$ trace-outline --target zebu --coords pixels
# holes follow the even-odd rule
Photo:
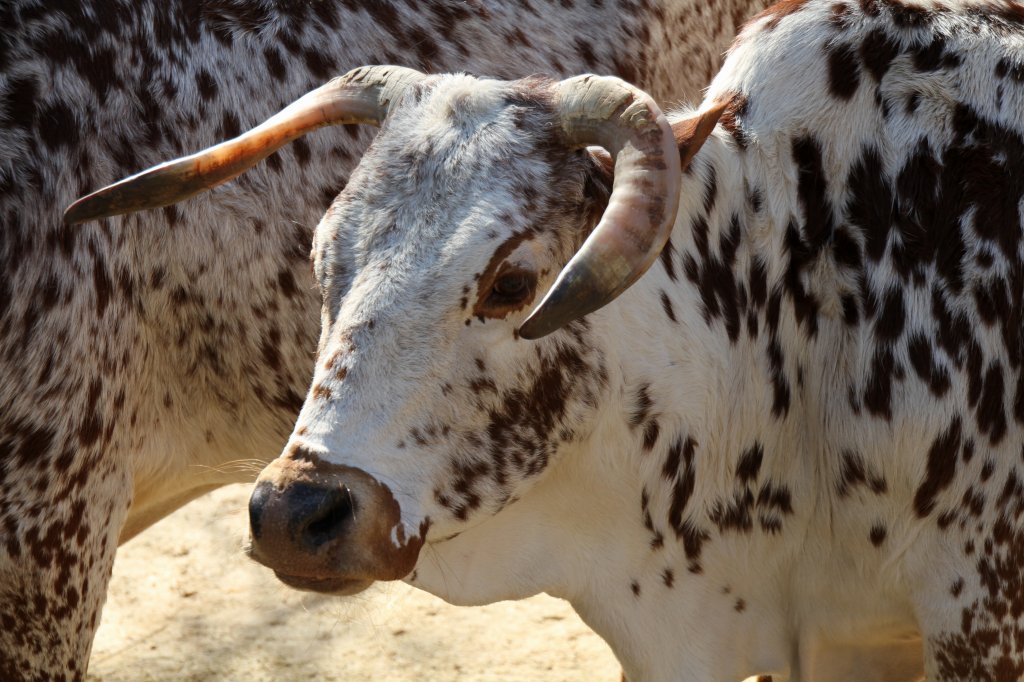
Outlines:
[[[1024,9],[1014,3],[809,2],[780,4],[747,25],[699,111],[666,119],[644,93],[613,79],[492,81],[383,68],[359,70],[303,100],[266,129],[215,151],[233,174],[304,125],[381,120],[384,128],[315,232],[314,266],[322,297],[322,331],[311,388],[285,453],[264,471],[251,500],[252,554],[292,586],[348,594],[378,580],[402,578],[457,603],[482,603],[545,591],[566,598],[612,646],[632,679],[734,679],[750,673],[813,677],[822,649],[896,647],[933,680],[1016,680],[1024,674],[1024,376],[1021,371],[1024,268],[1022,248]],[[207,153],[103,192],[74,211],[137,209],[133,189],[143,182],[170,202],[180,190],[177,176],[205,168]],[[586,150],[592,143],[612,151],[616,162]]]
[[[82,677],[117,545],[192,498],[227,482],[251,479],[254,469],[278,453],[302,404],[316,342],[318,299],[311,285],[307,258],[312,227],[346,180],[371,135],[354,128],[321,133],[275,155],[259,170],[211,195],[158,212],[74,227],[62,224],[60,210],[77,196],[158,161],[236,134],[321,82],[364,62],[392,61],[424,69],[466,69],[511,78],[538,72],[569,74],[588,70],[625,76],[668,98],[693,97],[713,71],[749,4],[724,0],[714,5],[606,0],[597,6],[525,0],[515,5],[497,2],[275,2],[236,0],[46,3],[16,0],[0,6],[0,413],[0,678]]]

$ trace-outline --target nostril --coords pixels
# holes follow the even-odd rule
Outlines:
[[[251,495],[249,503],[249,516],[251,533],[254,540],[258,540],[262,533],[262,516],[268,500],[274,487],[269,483],[264,482],[257,484]]]
[[[316,548],[340,536],[355,513],[355,502],[348,487],[338,487],[322,488],[300,483],[293,485],[289,501],[295,523],[293,531],[297,539],[309,546]]]
[[[354,509],[351,495],[347,488],[335,492],[326,508],[322,509],[319,516],[308,524],[305,535],[308,541],[315,546],[319,546],[337,536],[349,519],[354,516]]]

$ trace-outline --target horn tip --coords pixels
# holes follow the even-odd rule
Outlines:
[[[546,328],[546,325],[540,324],[531,316],[518,328],[517,333],[520,338],[531,341],[537,340],[546,336],[555,330],[554,328]]]
[[[562,272],[548,293],[518,328],[519,337],[529,340],[537,340],[596,310],[614,298],[601,293],[599,286],[593,286],[594,280],[601,280],[600,276],[593,272],[586,262],[570,262]]]
[[[552,309],[561,307],[548,302],[553,292],[558,300],[561,292],[553,291],[530,313],[517,330],[519,337],[531,341],[540,339],[558,330],[567,322],[562,314],[552,314]]]
[[[87,197],[77,200],[67,207],[63,213],[63,223],[67,225],[73,225],[82,223],[92,219],[102,217],[94,210],[90,210],[90,203]]]
[[[533,311],[517,330],[518,335],[522,338],[531,341],[543,338],[590,313],[599,306],[585,306],[581,307],[553,305],[545,306],[543,304]]]

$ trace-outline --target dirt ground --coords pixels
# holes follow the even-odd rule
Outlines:
[[[620,669],[606,644],[584,625],[565,602],[544,596],[476,608],[456,607],[400,583],[390,583],[348,600],[325,598],[288,589],[241,553],[249,485],[224,488],[194,502],[120,548],[102,621],[94,646],[88,679],[95,682],[143,682],[149,680],[301,680],[472,681],[530,680],[618,682]]]

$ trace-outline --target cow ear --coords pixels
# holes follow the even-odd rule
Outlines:
[[[711,133],[729,104],[728,100],[714,103],[709,107],[686,118],[671,123],[674,138],[680,154],[681,167],[684,171]],[[612,188],[614,176],[614,159],[605,149],[597,147],[588,147],[586,151],[591,160],[591,168],[587,178],[586,194],[602,213],[606,205]],[[588,226],[593,228],[594,222]]]
[[[706,109],[684,119],[672,122],[671,125],[680,156],[681,168],[685,171],[691,161],[711,133],[728,104],[727,100],[714,103]]]

